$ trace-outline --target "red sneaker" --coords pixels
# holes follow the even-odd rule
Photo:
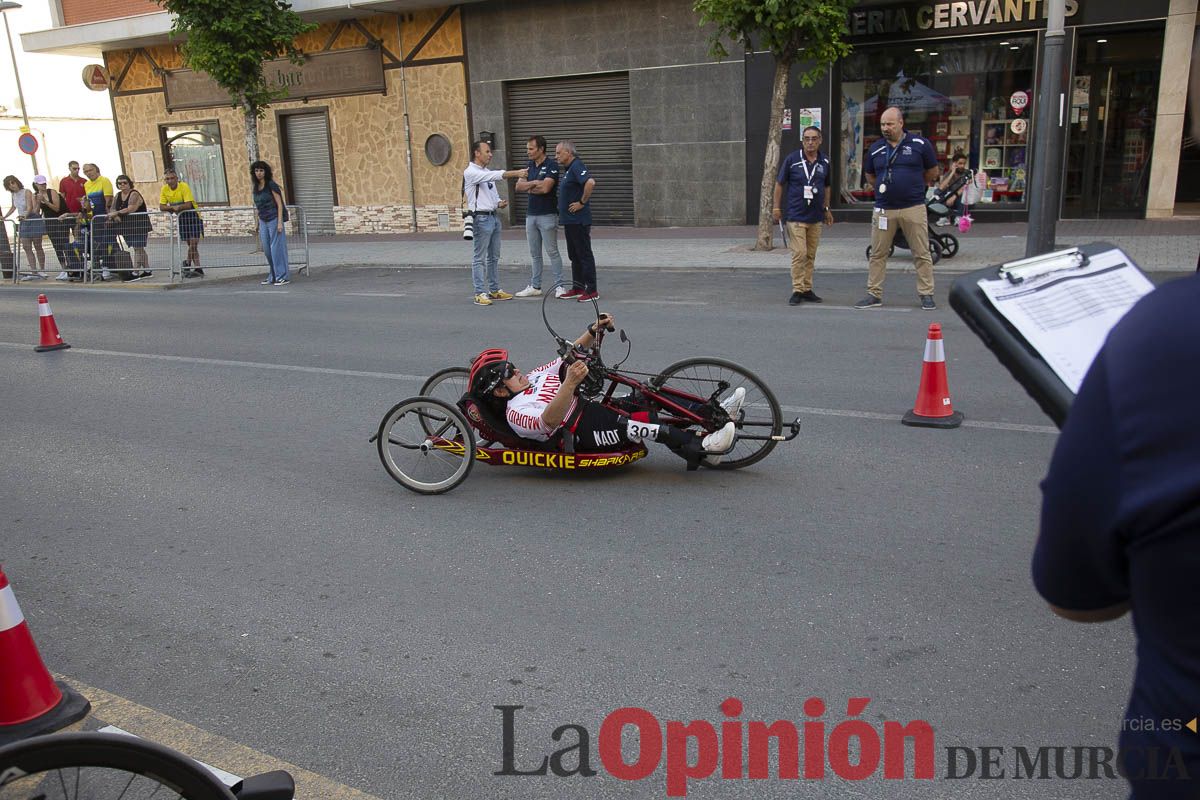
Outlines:
[[[560,299],[573,300],[578,299],[583,294],[583,290],[576,288],[572,288],[559,296]]]
[[[579,302],[588,302],[599,299],[598,291],[581,293],[578,297],[574,298]]]

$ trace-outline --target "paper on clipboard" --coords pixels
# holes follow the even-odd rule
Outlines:
[[[1153,290],[1153,285],[1121,249],[1112,249],[1090,257],[1087,264],[1078,267],[1066,260],[1057,267],[1051,262],[1036,274],[1015,283],[1004,277],[979,281],[979,287],[995,307],[1022,335],[1073,393],[1078,393],[1082,380],[1105,341],[1110,330],[1139,299]]]

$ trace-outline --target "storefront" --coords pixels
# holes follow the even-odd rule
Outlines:
[[[879,117],[889,105],[904,110],[907,130],[930,139],[943,169],[960,153],[977,175],[977,216],[1015,220],[1028,216],[1028,186],[1037,121],[1035,111],[1045,23],[1043,0],[971,0],[939,3],[867,3],[851,12],[849,26],[854,52],[834,66],[826,80],[811,88],[791,86],[787,102],[795,118],[823,120],[826,148],[835,166],[834,189],[837,207],[867,214],[874,195],[862,176],[865,149],[879,137]],[[1055,168],[1062,170],[1062,217],[1146,217],[1154,208],[1154,174],[1174,187],[1178,164],[1178,143],[1164,147],[1154,163],[1162,64],[1190,63],[1191,40],[1177,53],[1172,39],[1164,38],[1171,1],[1067,0],[1067,46],[1072,69],[1066,80],[1067,142]],[[769,54],[754,54],[747,66],[748,156],[747,198],[757,196],[765,127],[751,123],[754,114],[764,114],[772,64]],[[784,131],[783,152],[799,147],[799,123]]]

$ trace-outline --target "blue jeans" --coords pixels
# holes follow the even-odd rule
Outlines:
[[[476,214],[474,218],[474,229],[472,271],[474,290],[475,295],[499,291],[497,271],[501,242],[501,223],[494,213],[489,214]],[[485,262],[486,270],[487,288],[485,288]]]
[[[275,281],[289,279],[288,259],[286,237],[286,223],[284,223],[284,232],[276,232],[278,221],[274,219],[268,221],[259,219],[258,225],[261,244],[269,266],[271,278]]]
[[[542,250],[544,244],[546,253],[549,257],[554,273],[554,285],[557,286],[563,283],[563,261],[558,249],[557,234],[558,217],[556,213],[540,215],[526,216],[526,232],[532,264],[531,286],[541,289],[543,269]]]

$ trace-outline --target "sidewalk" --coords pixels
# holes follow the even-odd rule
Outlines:
[[[791,253],[780,245],[777,227],[774,250],[762,252],[751,250],[757,230],[751,226],[698,228],[593,228],[593,247],[599,268],[672,269],[684,270],[723,269],[789,270]],[[1200,252],[1200,218],[1166,220],[1061,220],[1057,227],[1057,241],[1067,247],[1103,239],[1124,249],[1145,272],[1193,272]],[[310,254],[313,269],[320,270],[337,267],[470,268],[471,244],[455,233],[311,237]],[[942,260],[934,269],[941,274],[961,273],[1025,256],[1026,223],[978,224],[966,235],[945,227],[960,239],[960,251],[956,257]],[[867,267],[865,251],[870,239],[869,223],[840,223],[825,229],[816,264],[817,272],[864,272]],[[529,269],[529,255],[522,227],[503,232],[500,268],[519,271]],[[219,281],[265,275],[266,267],[220,268],[205,264],[207,278],[176,283],[174,287],[195,287]],[[94,287],[151,290],[171,288],[166,271],[158,270],[153,278],[133,283],[94,283]],[[890,271],[910,271],[913,265],[910,252],[898,249],[889,264]],[[80,286],[45,280],[15,284],[19,286]],[[566,242],[559,236],[560,251],[566,260]],[[57,275],[56,262],[47,271]],[[15,285],[5,280],[0,286]]]

